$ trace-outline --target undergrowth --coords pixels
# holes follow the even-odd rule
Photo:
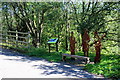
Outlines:
[[[32,47],[34,48],[30,48],[27,53],[24,54],[28,55],[32,57],[32,56],[37,57],[43,58],[49,61],[53,62],[57,62],[61,61],[61,53],[59,52],[53,52],[49,53],[45,48],[36,48]]]
[[[102,54],[101,57],[101,62],[96,64],[87,64],[85,68],[87,71],[93,73],[103,75],[106,77],[111,78],[120,78],[120,55],[114,54]]]

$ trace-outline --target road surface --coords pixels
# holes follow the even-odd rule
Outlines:
[[[102,78],[102,77],[97,75],[91,74],[81,69],[81,67],[76,66],[68,64],[62,63],[60,63],[50,62],[44,59],[32,57],[29,57],[14,51],[6,49],[2,49],[0,46],[0,78]]]

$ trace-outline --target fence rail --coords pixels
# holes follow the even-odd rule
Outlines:
[[[2,46],[6,45],[4,46],[11,46],[9,45],[16,47],[16,48],[20,47],[29,48],[30,46],[30,32],[18,32],[17,30],[15,31],[4,31],[0,30],[0,34],[1,38],[0,36],[0,42],[1,44],[0,45]]]
[[[1,34],[0,32],[0,36],[6,36],[11,37],[15,37],[17,36],[11,35]],[[22,38],[26,39],[27,37],[18,36],[18,38]]]

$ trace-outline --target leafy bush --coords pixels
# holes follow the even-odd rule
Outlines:
[[[120,72],[119,74],[120,70],[120,55],[111,54],[107,55],[109,54],[102,54],[101,58],[101,62],[96,64],[87,64],[85,68],[87,70],[89,70],[87,71],[92,73],[104,75],[105,77],[114,78],[120,78]]]
[[[43,55],[43,54],[47,54],[48,53],[46,49],[44,48],[37,48],[33,47],[29,49],[27,54],[30,56],[34,56],[39,57]]]

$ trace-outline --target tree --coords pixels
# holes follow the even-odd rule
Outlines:
[[[93,31],[99,31],[101,29],[105,29],[105,23],[113,21],[113,20],[106,21],[105,18],[106,14],[107,16],[109,12],[116,8],[114,6],[118,4],[119,3],[108,3],[110,2],[106,3],[94,2],[89,2],[87,3],[83,2],[79,4],[78,5],[78,6],[72,2],[71,2],[72,4],[72,8],[73,6],[74,13],[76,16],[76,21],[78,24],[78,25],[77,29],[80,34],[81,32],[81,36],[83,39],[84,30],[87,29],[89,30],[89,33]],[[78,7],[81,6],[81,8]],[[115,19],[118,20],[120,19]]]
[[[42,34],[44,27],[45,17],[47,16],[46,12],[49,11],[50,13],[50,10],[54,10],[54,9],[59,7],[61,5],[57,5],[60,3],[51,3],[47,2],[39,3],[32,3],[26,2],[28,3],[22,2],[17,2],[13,3],[3,3],[3,8],[5,7],[5,9],[9,11],[9,13],[8,14],[13,17],[16,22],[17,26],[16,24],[17,31],[18,30],[22,29],[23,32],[23,30],[30,31],[31,36],[33,40],[32,42],[35,47],[39,47],[41,43]],[[8,28],[10,28],[11,28],[12,24],[13,23],[9,22],[7,13],[6,12],[5,16]],[[5,5],[6,5],[7,5],[6,8]],[[7,29],[9,30],[11,29]],[[8,8],[10,9],[7,9]],[[19,26],[21,27],[18,27]]]

